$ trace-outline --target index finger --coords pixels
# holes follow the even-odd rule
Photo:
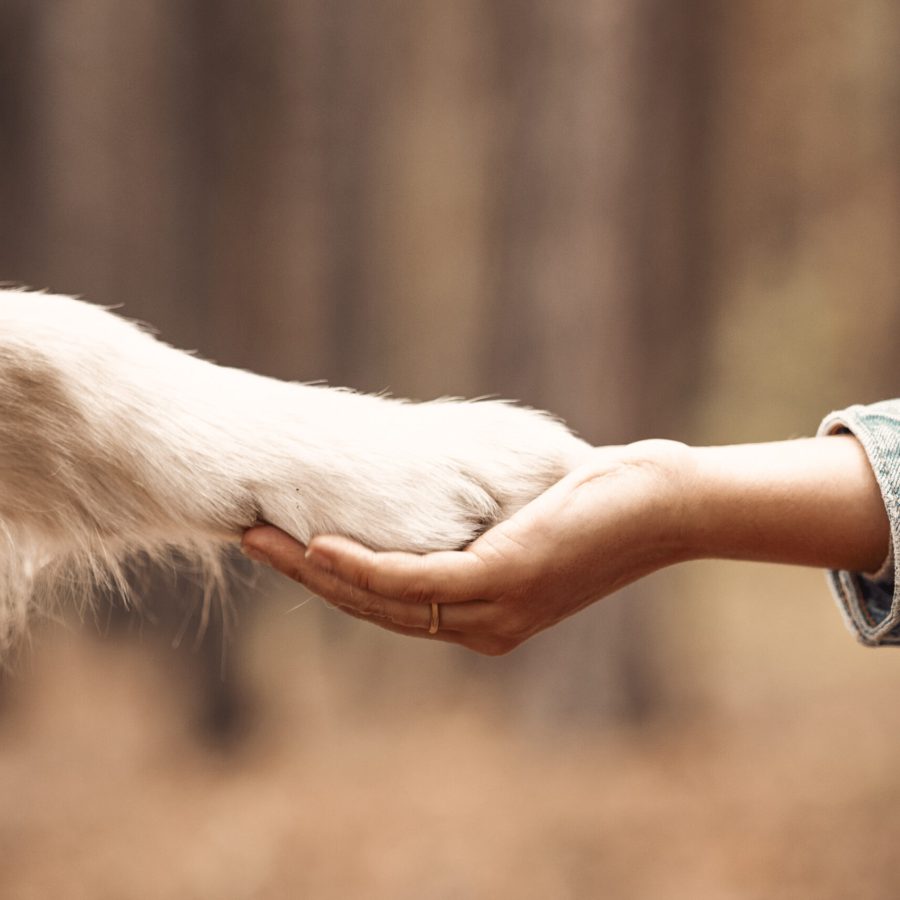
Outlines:
[[[381,552],[373,551],[348,538],[332,535],[314,537],[306,553],[306,559],[352,585],[377,594],[414,603],[455,602],[486,598],[490,592],[490,578],[484,560],[470,551],[439,551],[422,555],[397,551]]]

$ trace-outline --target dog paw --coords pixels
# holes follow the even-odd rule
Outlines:
[[[316,398],[334,403],[327,416],[319,416],[304,432],[293,451],[283,447],[277,455],[283,460],[293,453],[291,465],[278,467],[276,479],[255,488],[260,517],[306,543],[314,534],[337,533],[350,536],[375,549],[399,549],[419,552],[462,548],[489,527],[514,513],[574,468],[583,458],[588,446],[547,414],[497,401],[466,402],[445,400],[419,404],[331,391],[328,396]]]

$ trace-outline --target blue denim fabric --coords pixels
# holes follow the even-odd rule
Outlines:
[[[842,411],[832,413],[824,419],[819,429],[819,435],[851,432],[861,443],[871,464],[881,490],[890,524],[891,546],[888,558],[878,573],[867,574],[844,571],[832,571],[828,573],[829,582],[848,627],[862,643],[870,646],[900,645],[900,583],[896,570],[895,548],[900,547],[900,398],[864,406],[856,405]]]

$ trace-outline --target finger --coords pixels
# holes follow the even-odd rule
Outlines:
[[[261,526],[245,533],[243,548],[247,554],[263,561],[295,581],[301,583],[314,593],[348,611],[352,610],[363,616],[377,616],[399,626],[427,630],[431,624],[430,602],[441,602],[441,627],[451,630],[483,632],[487,630],[487,620],[492,610],[492,603],[483,600],[444,604],[442,601],[429,601],[427,604],[411,603],[386,597],[340,578],[337,573],[324,569],[305,555],[305,547],[283,532],[273,526]]]
[[[273,526],[258,526],[245,532],[241,548],[250,557],[274,567],[333,604],[342,612],[397,634],[457,644],[475,652],[490,655],[508,651],[511,647],[498,640],[486,626],[491,616],[497,614],[491,601],[479,600],[441,605],[438,631],[434,634],[428,633],[431,622],[430,606],[392,600],[347,583],[333,574],[310,564],[305,555],[305,546]]]
[[[433,640],[454,644],[478,653],[493,656],[509,651],[513,645],[505,643],[490,635],[473,635],[442,629],[433,635],[420,629],[408,628],[396,624],[389,621],[363,615],[351,610],[338,607],[341,612],[396,634],[415,638]]]
[[[248,555],[271,566],[289,578],[302,584],[315,593],[335,604],[351,607],[361,613],[381,615],[385,599],[372,592],[343,581],[331,573],[316,566],[307,560],[304,546],[274,527],[256,528],[257,534],[245,536],[242,549]]]
[[[432,602],[455,603],[490,596],[492,579],[483,562],[477,555],[467,551],[439,551],[421,555],[404,552],[375,552],[345,537],[328,535],[315,537],[311,542],[306,554],[309,562],[362,589],[414,603],[425,604]]]
[[[302,560],[307,547],[273,525],[259,525],[244,531],[241,542],[241,551],[250,558],[258,562],[274,566],[282,571],[296,560]]]
[[[294,571],[294,577],[310,590],[346,611],[367,617],[376,617],[380,620],[386,620],[397,626],[427,632],[433,622],[431,604],[415,604],[382,596],[347,583],[330,572],[324,572],[311,564]],[[488,632],[493,603],[486,601],[475,600],[463,603],[438,604],[438,631],[444,630],[474,634]]]
[[[362,614],[355,610],[343,607],[337,607],[340,611],[356,619],[367,622],[390,632],[410,637],[422,638],[460,645],[468,646],[466,636],[458,632],[440,629],[436,634],[430,634],[427,629],[408,627],[397,624],[387,619]]]

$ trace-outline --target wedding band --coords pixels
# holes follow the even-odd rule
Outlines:
[[[440,608],[438,603],[432,601],[431,606],[431,618],[428,632],[431,636],[438,632],[440,623]]]

